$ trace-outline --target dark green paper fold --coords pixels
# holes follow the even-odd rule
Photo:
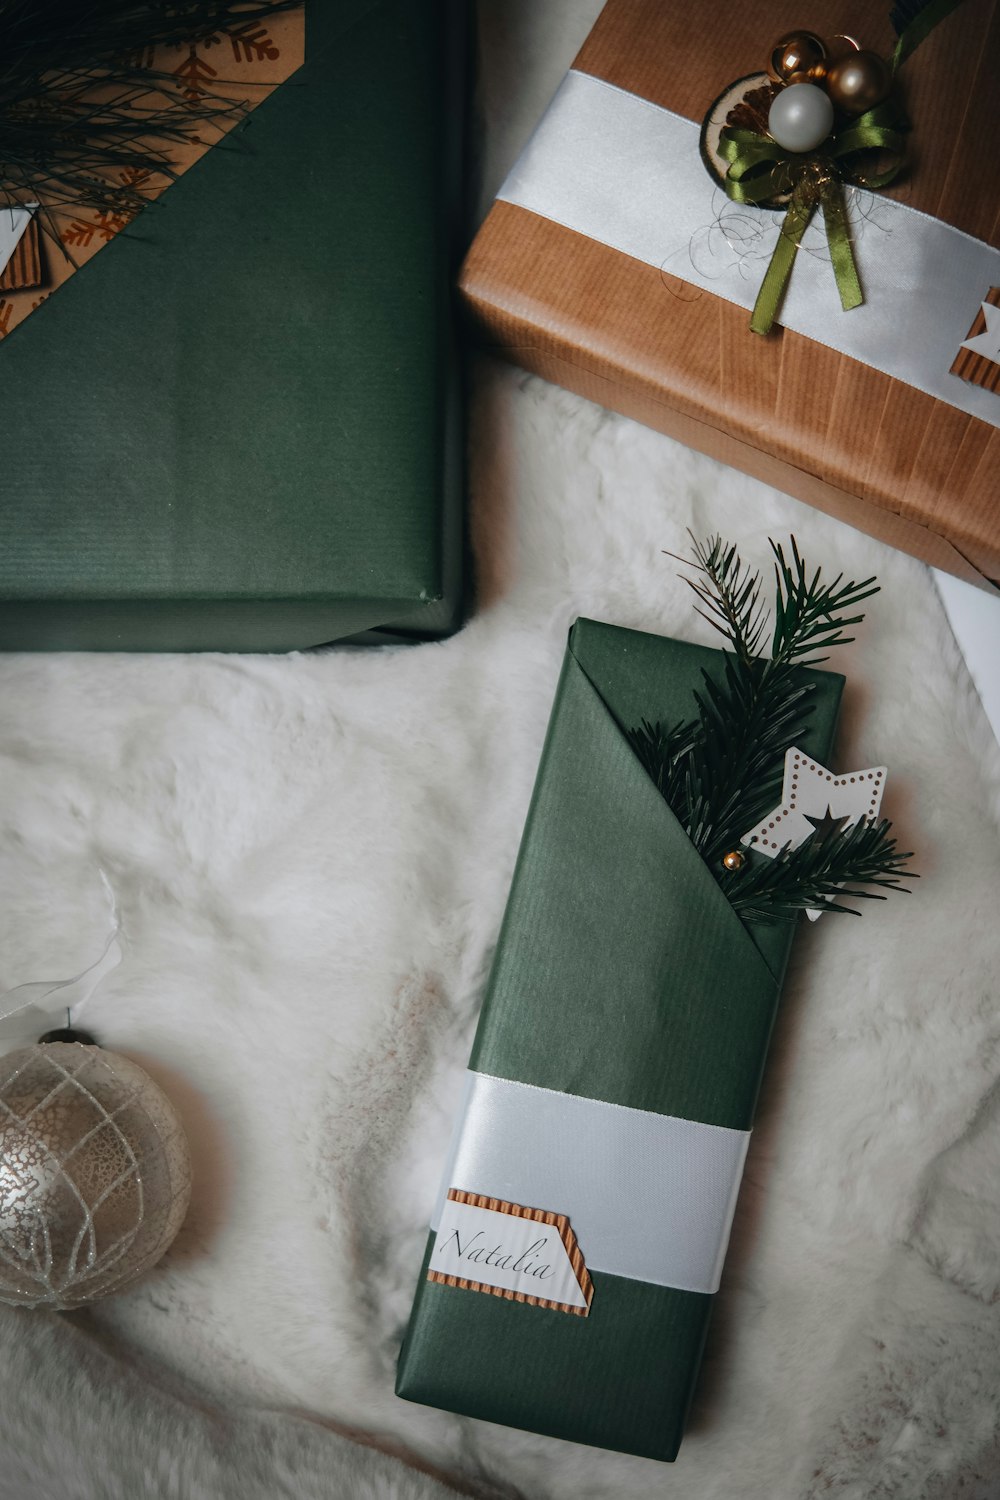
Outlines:
[[[461,7],[445,0],[307,0],[305,64],[0,345],[3,463],[0,472],[0,649],[289,650],[341,638],[438,637],[456,627],[461,602],[462,492],[460,384],[452,347],[450,285],[458,232],[463,98]]]
[[[793,927],[744,928],[637,760],[623,732],[643,718],[691,718],[702,671],[721,673],[722,653],[582,619],[573,627],[470,1063],[479,1072],[632,1107],[742,1130],[750,1129]],[[675,1458],[703,1346],[712,1297],[594,1272],[594,1303],[586,1319],[426,1281],[426,1260],[399,1365],[397,1392],[405,1398],[562,1438],[666,1460]],[[844,679],[811,672],[814,709],[799,743],[818,760],[829,756]]]

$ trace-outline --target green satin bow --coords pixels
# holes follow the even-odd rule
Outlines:
[[[720,134],[719,152],[730,165],[723,186],[732,201],[759,205],[787,199],[785,219],[753,310],[750,328],[761,334],[769,332],[777,315],[803,234],[818,204],[822,206],[832,265],[843,308],[850,309],[863,303],[847,218],[844,184],[878,189],[892,181],[903,167],[907,122],[897,104],[888,99],[835,132],[815,152],[793,153],[780,146],[770,137],[745,128],[725,127]],[[889,164],[874,174],[863,171],[875,150],[889,156]]]

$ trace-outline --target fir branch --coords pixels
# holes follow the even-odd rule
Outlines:
[[[784,753],[798,737],[809,711],[813,684],[802,681],[802,669],[827,660],[823,653],[854,638],[846,632],[864,619],[856,607],[879,590],[874,579],[824,582],[820,568],[810,574],[792,537],[789,558],[773,540],[776,595],[770,659],[758,654],[770,621],[759,574],[743,563],[737,549],[714,536],[701,543],[691,536],[697,578],[684,578],[698,598],[697,612],[728,641],[721,675],[703,672],[703,688],[695,694],[697,718],[670,726],[645,720],[628,734],[635,753],[742,918],[748,921],[788,920],[805,907],[854,911],[835,902],[835,896],[885,899],[863,885],[903,890],[898,877],[909,855],[898,852],[887,823],[861,821],[832,839],[816,837],[771,861],[754,856],[738,873],[724,870],[721,857],[740,844],[743,831],[761,821],[774,807],[782,789]]]
[[[801,910],[812,908],[858,915],[857,909],[838,903],[837,897],[886,900],[879,890],[856,888],[866,886],[909,893],[899,878],[912,853],[898,851],[896,840],[890,837],[890,822],[861,819],[834,837],[813,837],[794,848],[787,846],[773,859],[755,857],[740,871],[719,873],[719,884],[736,911],[745,921],[768,922],[794,919]],[[906,879],[920,878],[912,871],[906,871]]]
[[[172,99],[164,92],[177,86],[173,76],[143,66],[154,47],[198,43],[229,27],[295,8],[302,0],[152,0],[0,0],[0,206],[42,200],[44,216],[63,206],[135,214],[150,198],[141,185],[147,173],[173,177],[170,146],[196,139],[201,127],[238,117],[246,106],[207,90],[201,100]]]
[[[735,546],[726,547],[718,534],[700,543],[689,530],[696,567],[703,577],[698,579],[684,578],[703,605],[695,611],[729,641],[735,655],[746,664],[757,658],[766,625],[766,611],[760,599],[760,575],[744,565]],[[667,553],[686,565],[689,560]]]
[[[628,732],[628,738],[637,757],[658,790],[673,810],[686,804],[686,761],[700,732],[698,721],[680,722],[668,730],[660,720],[653,723],[643,719],[639,727]]]
[[[742,561],[739,551],[716,535],[701,543],[690,532],[697,578],[684,577],[699,600],[698,611],[729,643],[732,653],[725,656],[722,682],[705,672],[703,690],[696,695],[699,719],[668,731],[659,721],[632,732],[629,740],[704,859],[712,865],[772,808],[781,786],[783,752],[800,734],[810,710],[811,684],[802,682],[800,668],[823,659],[809,654],[851,640],[844,632],[864,617],[844,613],[878,590],[874,579],[844,583],[842,574],[826,585],[818,568],[810,579],[793,537],[789,565],[780,546],[771,541],[777,581],[776,614],[770,660],[757,655],[771,618],[762,598],[761,576]]]
[[[704,672],[702,690],[694,695],[698,707],[697,732],[692,734],[685,764],[685,797],[679,815],[699,853],[710,863],[721,858],[747,828],[760,820],[773,805],[781,786],[784,751],[800,732],[811,710],[812,684],[791,680],[780,681],[767,671],[767,664],[757,659],[744,665],[735,657],[724,658],[722,680]]]
[[[843,573],[828,585],[823,585],[818,567],[810,580],[793,536],[791,540],[792,565],[787,564],[781,547],[772,540],[770,544],[775,560],[776,594],[772,662],[776,665],[816,666],[828,658],[809,654],[852,642],[854,638],[843,633],[845,629],[862,622],[864,614],[850,616],[845,613],[880,590],[873,576],[862,581],[842,583]]]

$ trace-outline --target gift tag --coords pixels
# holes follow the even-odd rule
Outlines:
[[[977,315],[950,368],[951,373],[966,381],[1000,394],[1000,287],[990,287]]]
[[[451,1188],[439,1224],[428,1276],[430,1281],[587,1317],[593,1294],[592,1282],[567,1216]]]

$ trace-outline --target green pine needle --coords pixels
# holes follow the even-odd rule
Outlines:
[[[828,659],[825,655],[811,655],[854,640],[843,631],[862,622],[864,614],[851,615],[845,613],[880,590],[873,576],[862,581],[842,583],[842,573],[830,584],[822,585],[820,568],[810,580],[793,536],[791,537],[792,567],[787,564],[780,545],[769,541],[775,559],[776,593],[772,659],[774,663],[816,666]]]
[[[701,544],[690,532],[697,567],[703,577],[685,579],[703,605],[697,612],[729,641],[733,650],[745,664],[756,659],[766,626],[766,611],[760,599],[760,575],[744,565],[735,546],[726,546],[718,535]],[[688,560],[666,553],[685,564]]]

